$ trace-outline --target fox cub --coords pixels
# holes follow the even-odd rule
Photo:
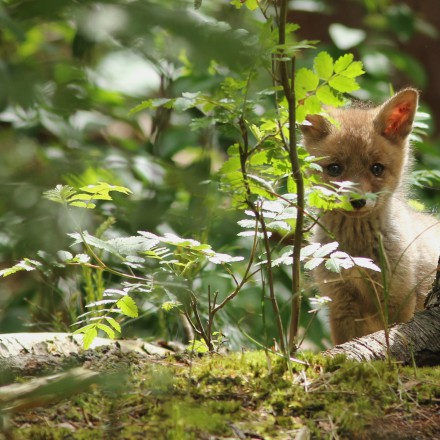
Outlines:
[[[353,209],[349,211],[341,210],[324,211],[315,230],[314,241],[323,244],[335,241],[339,242],[339,249],[354,257],[369,257],[380,267],[381,253],[386,263],[385,275],[386,283],[384,288],[383,274],[369,270],[360,271],[357,267],[335,274],[320,266],[315,270],[314,276],[322,295],[330,296],[330,325],[333,342],[337,344],[383,329],[386,321],[390,324],[409,321],[417,310],[421,310],[435,272],[440,251],[440,226],[435,218],[412,210],[406,201],[407,184],[412,158],[408,137],[411,131],[418,100],[418,92],[413,89],[404,89],[377,108],[328,109],[328,113],[338,124],[333,124],[321,115],[309,115],[302,129],[304,144],[309,153],[318,158],[322,169],[322,181],[331,184],[336,181],[350,181],[355,184],[356,194],[349,199]],[[375,197],[366,197],[366,193],[374,193]]]

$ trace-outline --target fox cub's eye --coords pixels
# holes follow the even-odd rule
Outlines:
[[[335,163],[328,165],[325,169],[328,175],[329,175],[332,177],[337,177],[341,175],[343,171],[343,169],[342,165]]]
[[[372,165],[370,169],[371,169],[371,171],[376,177],[380,177],[383,174],[385,166],[379,163],[376,163]]]

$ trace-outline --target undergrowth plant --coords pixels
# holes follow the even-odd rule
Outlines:
[[[325,113],[325,105],[336,107],[346,104],[344,95],[359,89],[356,78],[364,73],[362,63],[354,60],[353,54],[346,54],[335,59],[327,52],[318,52],[310,66],[303,65],[301,58],[304,51],[313,51],[314,41],[298,41],[297,34],[298,26],[287,22],[287,0],[260,2],[253,0],[242,1],[234,0],[232,4],[238,9],[247,8],[249,14],[259,14],[250,34],[250,49],[255,50],[254,62],[234,71],[218,63],[214,53],[211,68],[216,78],[222,77],[214,93],[186,92],[177,97],[163,97],[142,102],[131,111],[132,116],[144,110],[158,114],[162,112],[193,112],[192,130],[203,132],[210,130],[227,131],[233,140],[227,151],[227,157],[217,174],[220,189],[231,197],[231,208],[242,213],[240,236],[249,249],[246,256],[216,251],[207,243],[169,233],[160,234],[142,230],[132,236],[111,236],[111,218],[93,235],[80,227],[70,234],[74,251],[59,252],[59,266],[80,266],[84,277],[86,310],[78,316],[75,333],[84,333],[84,347],[89,347],[100,330],[112,339],[121,332],[121,319],[138,317],[139,313],[135,298],[140,295],[158,296],[163,310],[180,313],[193,345],[212,351],[224,342],[218,315],[243,289],[247,283],[260,283],[263,301],[271,304],[278,334],[275,343],[285,356],[297,350],[303,338],[299,333],[301,302],[303,293],[302,268],[309,270],[321,264],[336,272],[355,266],[379,270],[370,260],[353,257],[338,251],[338,243],[305,245],[305,235],[318,220],[313,213],[314,208],[334,209],[339,208],[349,209],[348,197],[352,189],[349,181],[334,187],[323,186],[311,172],[320,168],[315,159],[306,153],[297,134],[297,125],[307,123],[305,115]],[[67,210],[90,209],[103,202],[112,200],[112,191],[127,195],[131,192],[128,188],[102,183],[76,189],[67,185],[60,185],[44,194],[47,199],[64,204]],[[289,323],[284,321],[273,274],[283,266],[290,267],[291,279]],[[234,287],[229,291],[219,290],[216,285],[203,283],[204,273],[214,270],[219,277],[228,276]],[[37,259],[25,259],[13,267],[0,272],[3,277],[19,271],[41,269],[42,263]],[[315,297],[312,313],[316,313],[328,299]],[[189,71],[192,67],[190,60],[183,53],[181,59],[183,68]]]

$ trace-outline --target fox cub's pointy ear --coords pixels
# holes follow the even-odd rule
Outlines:
[[[414,89],[405,89],[396,94],[381,106],[377,115],[374,120],[374,125],[377,131],[383,136],[393,142],[396,142],[403,139],[408,136],[411,131],[414,118],[418,102],[418,92]]]
[[[307,140],[319,140],[323,138],[329,134],[330,128],[329,122],[323,116],[319,115],[308,115],[303,123],[300,127],[304,137]]]

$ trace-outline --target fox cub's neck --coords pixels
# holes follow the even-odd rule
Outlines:
[[[406,209],[405,202],[396,197],[390,197],[387,202],[372,212],[362,217],[351,217],[340,211],[330,211],[323,214],[320,220],[321,225],[325,228],[319,228],[315,235],[316,241],[322,244],[337,240],[339,244],[339,249],[347,253],[352,256],[357,256],[368,257],[378,262],[380,249],[379,237],[383,237],[383,242],[388,243],[399,237],[396,228],[398,225],[396,221],[396,209]],[[325,230],[330,231],[329,235]]]

